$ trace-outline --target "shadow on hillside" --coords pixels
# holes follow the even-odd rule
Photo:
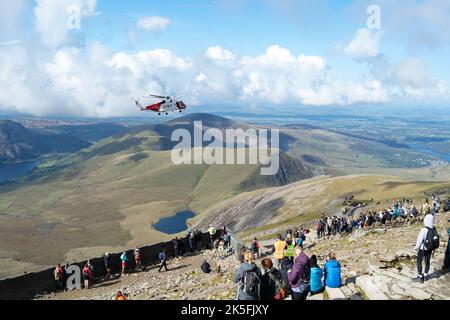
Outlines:
[[[105,281],[101,283],[95,285],[95,288],[99,288],[108,287],[112,286],[121,282],[120,280],[112,281],[107,281],[109,280]]]

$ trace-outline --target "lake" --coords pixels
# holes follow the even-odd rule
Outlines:
[[[39,161],[33,160],[35,161],[28,161],[6,164],[0,164],[0,184],[26,175],[35,168],[39,165]]]
[[[168,234],[176,234],[184,231],[188,229],[187,220],[195,217],[197,215],[191,211],[183,211],[175,214],[175,215],[161,219],[154,224],[153,223],[153,228],[161,232]]]

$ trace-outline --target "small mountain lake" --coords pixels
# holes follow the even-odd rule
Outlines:
[[[160,220],[153,224],[153,228],[161,232],[168,234],[176,234],[184,231],[188,229],[187,220],[195,217],[197,215],[191,211],[181,211],[172,216],[160,219]]]
[[[0,164],[0,184],[26,175],[35,168],[39,165],[39,161],[34,160],[32,161],[25,161],[21,162],[4,164]]]

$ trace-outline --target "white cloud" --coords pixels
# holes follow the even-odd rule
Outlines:
[[[408,58],[400,62],[395,71],[395,75],[397,82],[405,86],[419,88],[427,84],[429,80],[428,75],[428,70],[427,66],[423,60],[416,58]]]
[[[137,24],[137,28],[149,31],[163,30],[167,28],[170,24],[171,23],[170,19],[164,17],[154,16],[148,16],[150,17],[145,17],[138,20]]]
[[[287,49],[276,45],[269,47],[262,55],[241,57],[233,55],[233,60],[214,60],[208,57],[208,49],[203,56],[194,58],[178,56],[166,49],[158,49],[133,53],[113,52],[99,43],[95,43],[86,48],[65,47],[55,50],[52,54],[35,52],[19,43],[0,46],[0,88],[0,109],[15,110],[39,115],[56,114],[103,117],[134,115],[136,111],[130,103],[130,98],[152,93],[179,94],[188,104],[225,103],[243,105],[339,105],[387,103],[395,99],[426,99],[435,98],[450,99],[450,91],[447,83],[429,76],[418,60],[406,60],[391,70],[393,75],[387,82],[368,76],[357,79],[333,78],[329,75],[327,61],[320,56],[295,55]],[[218,57],[230,56],[224,53]],[[222,48],[222,53],[230,52]]]
[[[364,28],[359,29],[349,44],[346,45],[343,49],[343,53],[348,56],[358,61],[364,61],[379,56],[380,50],[381,32],[376,30],[371,30]]]
[[[80,25],[82,19],[97,14],[95,10],[97,2],[97,0],[38,0],[34,10],[35,20],[35,29],[41,34],[44,44],[51,47],[56,47],[67,43],[70,39],[71,25],[71,21],[73,21],[74,13],[73,8],[79,14]]]
[[[26,0],[14,0],[16,1],[0,0],[0,40],[7,39],[5,40],[10,41],[9,37],[14,36],[19,26],[24,9],[25,10],[27,2]]]
[[[214,46],[216,47],[211,47],[207,49],[206,56],[209,58],[213,60],[218,60],[227,61],[235,59],[236,57],[233,53],[227,50],[226,50],[219,46]]]

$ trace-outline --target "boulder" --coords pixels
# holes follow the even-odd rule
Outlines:
[[[321,294],[316,294],[312,296],[308,296],[307,300],[317,300],[319,301],[324,300],[324,296],[321,292]]]
[[[388,298],[375,284],[372,277],[368,276],[361,276],[356,279],[356,286],[360,288],[362,290],[369,300],[388,300]]]
[[[328,296],[329,300],[346,300],[346,296],[345,295],[340,288],[332,288],[326,287],[326,292]]]

